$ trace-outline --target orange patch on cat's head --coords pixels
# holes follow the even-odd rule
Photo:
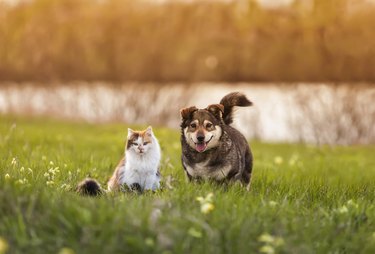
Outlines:
[[[146,129],[141,131],[133,130],[129,128],[128,129],[128,141],[132,141],[136,140],[140,137],[142,138],[144,142],[152,142],[152,134],[153,136],[152,127],[150,126]]]

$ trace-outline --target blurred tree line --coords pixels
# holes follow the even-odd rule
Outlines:
[[[178,1],[168,1],[164,3],[149,1],[120,0],[32,0],[12,5],[0,3],[0,80],[68,81],[75,80],[142,81],[297,81],[375,81],[375,5],[367,0],[297,0],[288,7],[266,8],[255,0],[223,1],[194,1],[189,3]]]

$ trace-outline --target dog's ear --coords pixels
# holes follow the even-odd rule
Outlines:
[[[220,120],[222,119],[222,115],[224,112],[224,106],[221,104],[213,104],[208,106],[207,106],[206,110],[213,114],[216,118]]]
[[[194,112],[198,110],[195,106],[191,106],[193,107],[184,108],[180,110],[180,114],[183,120],[184,119],[188,119]]]

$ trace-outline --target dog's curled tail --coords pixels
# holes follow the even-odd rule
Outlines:
[[[100,185],[95,179],[87,178],[86,178],[78,184],[76,191],[81,195],[88,196],[98,196],[102,194],[103,193],[102,189]]]
[[[253,103],[247,99],[245,95],[241,93],[237,92],[232,92],[223,97],[220,102],[224,107],[224,111],[222,116],[225,124],[230,125],[233,121],[233,107],[237,106],[244,107],[250,106],[254,104]]]

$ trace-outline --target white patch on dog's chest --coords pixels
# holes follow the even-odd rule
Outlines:
[[[218,166],[218,167],[214,169],[212,168],[207,166],[208,162],[209,161],[205,161],[203,162],[197,163],[192,167],[188,165],[185,164],[185,167],[188,173],[193,177],[200,177],[206,179],[210,179],[221,180],[225,178],[228,174],[232,166],[228,165],[222,166],[223,167]]]

